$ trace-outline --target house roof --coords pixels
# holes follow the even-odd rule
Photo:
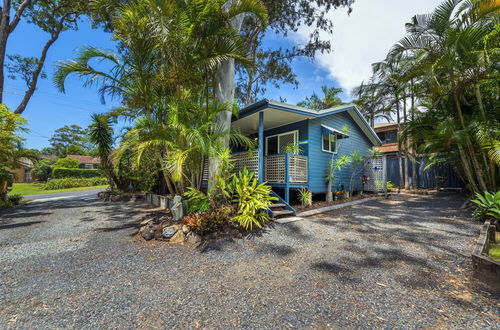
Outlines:
[[[99,157],[95,157],[82,155],[67,155],[67,157],[72,158],[77,160],[82,164],[100,164],[100,159]]]
[[[348,112],[349,114],[369,139],[375,145],[381,145],[382,143],[374,131],[367,122],[355,104],[346,104],[323,110],[316,110],[288,104],[271,100],[265,99],[248,106],[240,110],[239,115],[233,119],[233,125],[238,128],[244,133],[256,132],[258,128],[258,112],[267,112],[264,121],[265,129],[270,129],[281,126],[308,119],[318,118],[342,112]]]

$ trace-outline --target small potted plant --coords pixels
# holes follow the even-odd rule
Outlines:
[[[338,190],[336,191],[335,192],[335,200],[342,200],[344,196],[344,191],[342,190]]]

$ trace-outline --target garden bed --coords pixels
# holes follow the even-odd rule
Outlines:
[[[487,219],[480,230],[480,235],[471,255],[472,262],[476,277],[488,283],[494,287],[500,290],[500,260],[494,260],[488,253],[495,252],[498,248],[498,241],[496,241],[498,234],[498,224],[492,219]]]

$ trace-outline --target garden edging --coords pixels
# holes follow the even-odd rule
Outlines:
[[[494,241],[496,227],[493,223],[493,219],[487,219],[481,228],[479,237],[471,255],[472,262],[475,273],[476,276],[481,279],[500,287],[500,263],[487,256],[486,254],[492,241]]]

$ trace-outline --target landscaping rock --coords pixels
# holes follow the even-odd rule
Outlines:
[[[144,240],[145,239],[147,241],[152,240],[154,237],[155,239],[155,231],[153,227],[149,226],[145,226],[140,229],[140,233]]]
[[[171,243],[183,243],[185,239],[185,235],[183,231],[182,230],[178,230],[170,240]]]
[[[174,221],[180,221],[183,217],[183,212],[182,197],[178,195],[176,195],[173,200],[171,210]]]
[[[178,230],[178,228],[174,228],[174,226],[170,226],[163,230],[162,236],[167,239],[171,239],[176,233]]]
[[[190,231],[189,227],[187,225],[183,225],[182,227],[182,231],[186,234]]]
[[[186,242],[190,244],[197,245],[201,243],[202,241],[202,240],[201,236],[193,232],[189,232],[186,236]]]

